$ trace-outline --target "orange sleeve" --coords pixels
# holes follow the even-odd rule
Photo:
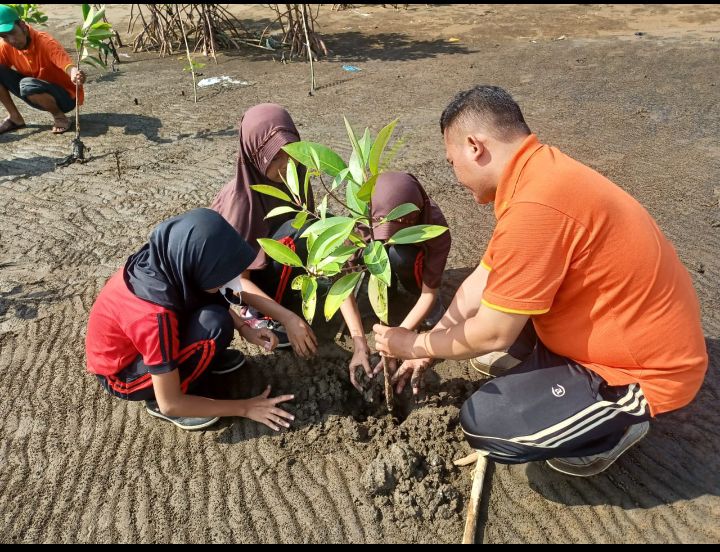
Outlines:
[[[40,35],[43,48],[47,53],[47,57],[51,63],[60,69],[61,71],[66,72],[68,67],[75,64],[66,51],[55,39],[47,35]]]
[[[9,60],[8,56],[6,54],[5,49],[6,47],[2,41],[2,39],[0,39],[0,65],[2,65],[11,66],[12,64]]]
[[[548,312],[570,265],[575,247],[585,230],[579,223],[555,209],[537,203],[518,203],[512,205],[499,220],[481,264],[490,271],[486,287],[483,294],[482,303],[491,308],[504,312],[529,315],[538,315]]]

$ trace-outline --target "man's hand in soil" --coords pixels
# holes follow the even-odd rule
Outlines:
[[[376,324],[372,327],[375,334],[375,347],[378,352],[386,356],[404,359],[412,359],[420,356],[415,349],[414,345],[418,335],[414,332],[401,327],[388,327],[380,324]]]

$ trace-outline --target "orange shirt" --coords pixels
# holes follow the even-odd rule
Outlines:
[[[640,384],[653,415],[679,408],[693,400],[701,385],[709,362],[702,330],[698,302],[689,274],[649,213],[634,198],[601,175],[550,146],[540,144],[534,134],[529,136],[504,171],[494,200],[497,225],[482,263],[490,272],[482,303],[500,311],[531,315],[539,339],[554,353],[573,359],[603,377],[611,385]]]
[[[52,37],[46,33],[38,31],[28,26],[30,37],[30,47],[25,50],[19,50],[7,44],[4,40],[0,39],[0,64],[13,68],[24,76],[38,79],[58,85],[65,89],[72,98],[76,97],[76,86],[71,80],[65,69],[75,64],[62,46]],[[79,86],[79,104],[82,105],[84,100],[83,86]]]

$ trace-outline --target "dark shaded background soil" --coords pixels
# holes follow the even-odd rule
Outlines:
[[[189,434],[147,416],[139,405],[109,399],[84,370],[83,342],[88,310],[103,284],[159,220],[208,202],[233,173],[237,118],[252,104],[274,100],[290,109],[304,137],[350,153],[341,116],[376,131],[396,116],[406,143],[394,167],[414,173],[444,210],[453,233],[453,248],[442,292],[446,301],[480,258],[494,225],[491,209],[477,207],[446,165],[437,119],[455,92],[481,82],[501,85],[514,95],[538,136],[609,177],[644,203],[676,246],[697,287],[711,360],[707,381],[693,405],[653,422],[651,433],[603,475],[588,479],[567,478],[542,465],[490,466],[479,524],[485,542],[716,542],[720,541],[718,371],[720,360],[720,170],[718,78],[720,10],[717,6],[412,6],[405,11],[362,5],[337,13],[324,6],[321,30],[334,55],[316,64],[319,92],[308,97],[308,67],[303,63],[281,64],[261,49],[223,55],[203,69],[204,77],[226,75],[251,85],[201,88],[197,105],[179,54],[163,59],[127,51],[118,73],[91,72],[82,119],[83,136],[93,160],[57,170],[54,163],[69,153],[71,136],[51,136],[48,117],[21,106],[29,128],[0,138],[0,542],[460,542],[471,483],[469,468],[453,468],[452,460],[468,452],[457,426],[458,408],[483,379],[464,362],[442,362],[428,380],[427,396],[417,404],[405,396],[398,423],[389,422],[378,403],[365,403],[347,383],[348,344],[327,342],[318,358],[308,363],[285,353],[267,356],[252,348],[247,370],[208,384],[225,396],[244,397],[259,393],[268,382],[276,393],[296,393],[294,428],[280,435],[245,419],[227,419],[210,431]],[[77,6],[46,6],[52,32],[70,47]],[[259,6],[233,7],[248,26],[262,26],[272,12]],[[109,6],[110,21],[125,30],[128,7]],[[341,69],[347,62],[362,68],[355,74]],[[337,327],[319,328],[329,339]]]

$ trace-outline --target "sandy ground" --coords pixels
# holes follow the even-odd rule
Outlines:
[[[319,92],[309,98],[307,64],[280,64],[258,49],[224,55],[203,69],[204,76],[229,75],[250,85],[202,88],[197,105],[178,55],[164,59],[128,51],[117,74],[91,70],[81,124],[92,161],[59,169],[54,163],[70,152],[71,135],[51,136],[48,116],[21,106],[29,127],[0,139],[0,542],[460,542],[471,483],[469,468],[453,468],[452,460],[469,452],[457,424],[458,408],[483,379],[465,363],[443,362],[429,378],[427,396],[416,404],[405,396],[395,423],[377,405],[364,402],[347,382],[348,345],[327,339],[320,357],[308,363],[283,352],[268,357],[255,350],[244,372],[209,382],[210,390],[235,398],[257,394],[269,382],[277,393],[294,392],[295,427],[280,435],[244,419],[227,419],[207,432],[188,433],[148,416],[140,406],[108,398],[83,368],[86,315],[105,281],[143,241],[154,224],[183,210],[206,205],[233,173],[237,118],[252,104],[274,100],[290,109],[305,139],[323,142],[349,154],[342,116],[376,131],[396,116],[407,144],[394,167],[414,173],[445,211],[455,239],[442,292],[446,300],[480,258],[494,225],[491,209],[477,207],[455,181],[445,159],[437,119],[455,92],[481,82],[502,85],[515,96],[538,137],[602,172],[643,202],[672,241],[692,276],[699,296],[711,362],[704,388],[691,406],[654,421],[650,434],[604,474],[587,480],[562,476],[542,464],[489,467],[478,532],[484,542],[645,543],[720,541],[719,456],[720,280],[720,107],[720,9],[716,6],[413,6],[405,11],[362,5],[337,13],[324,7],[320,27],[334,55],[316,64]],[[76,7],[47,6],[51,31],[70,47]],[[271,15],[265,7],[235,7],[247,26],[261,26]],[[127,7],[109,6],[110,21],[126,29]],[[358,65],[360,72],[345,72],[342,64]]]

